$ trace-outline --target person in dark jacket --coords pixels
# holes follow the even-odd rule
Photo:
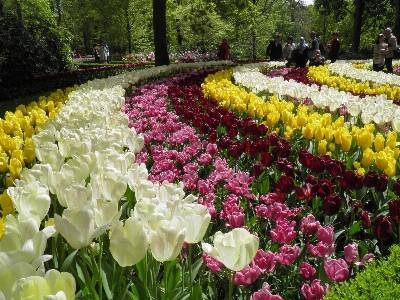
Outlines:
[[[340,42],[338,36],[338,32],[336,31],[334,32],[333,32],[331,41],[329,45],[328,46],[328,59],[333,63],[338,59],[340,48]]]
[[[270,56],[270,61],[278,61],[283,60],[283,56],[281,40],[282,40],[282,35],[278,34],[273,41],[271,41],[267,47],[266,52],[266,57]]]
[[[299,43],[294,51],[294,55],[295,67],[298,68],[305,68],[308,60],[308,53],[309,49],[308,45],[305,41],[304,37],[300,37],[300,39]]]

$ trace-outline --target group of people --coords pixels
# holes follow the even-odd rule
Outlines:
[[[373,70],[378,72],[383,70],[386,65],[387,73],[393,73],[392,61],[394,56],[394,53],[397,49],[397,41],[396,37],[392,34],[392,30],[390,28],[386,28],[383,33],[378,34],[378,36],[375,42],[374,48],[373,59]]]
[[[110,52],[107,43],[102,43],[100,44],[94,44],[94,46],[92,52],[93,56],[95,59],[95,63],[109,63],[110,61]]]
[[[266,50],[266,56],[270,58],[270,61],[287,61],[286,67],[290,67],[294,61],[296,68],[305,68],[308,61],[310,66],[315,66],[324,65],[326,60],[321,51],[325,51],[325,48],[317,37],[315,32],[313,30],[310,34],[310,44],[307,44],[304,37],[300,37],[299,42],[297,45],[293,42],[293,37],[288,37],[287,42],[284,47],[282,44],[282,35],[278,34],[273,41],[270,42]],[[332,63],[336,61],[339,55],[340,47],[339,35],[336,31],[332,33],[332,38],[330,42],[327,46],[328,52],[328,58]]]

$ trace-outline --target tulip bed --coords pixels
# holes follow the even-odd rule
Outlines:
[[[397,105],[400,80],[390,77],[391,92],[382,82],[371,82],[374,72],[355,68],[349,62],[308,69],[284,69],[284,63],[259,63],[237,66],[230,62],[210,62],[150,68],[90,82],[69,93],[67,102],[46,122],[40,122],[31,136],[37,158],[18,172],[3,170],[3,178],[10,178],[1,199],[0,252],[0,299],[112,299],[322,299],[333,284],[340,284],[356,276],[368,261],[386,256],[391,245],[400,242],[400,194],[398,133],[400,129],[400,109]],[[17,119],[33,116],[32,110],[20,108]],[[337,76],[347,68],[353,73]]]

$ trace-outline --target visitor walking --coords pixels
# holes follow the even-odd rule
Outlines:
[[[385,65],[387,69],[388,73],[393,73],[392,60],[393,62],[394,52],[396,51],[397,47],[397,41],[396,37],[392,34],[392,30],[390,28],[386,28],[384,32],[385,38],[385,40],[383,40],[387,43],[388,47],[385,59]]]
[[[109,47],[107,43],[105,43],[106,52],[107,56],[107,63],[110,63],[110,52]]]
[[[375,42],[373,56],[373,71],[378,71],[376,72],[382,71],[385,65],[385,58],[388,52],[388,45],[389,44],[385,43],[385,38],[384,34],[379,34]]]
[[[309,50],[308,45],[305,41],[304,37],[300,37],[300,38],[299,42],[294,51],[294,55],[295,67],[298,68],[305,68],[308,60],[308,52]]]
[[[287,60],[286,67],[288,68],[290,67],[293,60],[293,56],[292,56],[294,49],[295,51],[296,46],[293,42],[293,37],[291,36],[289,36],[286,44],[283,48],[282,53],[283,51],[283,57]]]
[[[340,42],[338,36],[338,32],[336,31],[332,33],[332,38],[330,43],[328,46],[328,59],[330,59],[331,63],[334,63],[338,58],[340,50]]]
[[[95,59],[95,63],[100,63],[100,56],[98,44],[94,44],[93,50],[92,51],[92,55],[93,55]]]
[[[282,43],[281,44],[282,37],[283,36],[279,34],[277,35],[276,35],[275,39],[271,41],[267,47],[266,52],[266,57],[268,57],[269,55],[270,61],[278,61],[283,60]]]
[[[100,63],[107,63],[107,53],[106,48],[104,43],[102,43],[100,49]]]
[[[226,39],[223,39],[223,40],[219,47],[218,54],[218,59],[221,60],[230,60],[230,48],[229,44],[228,44]]]
[[[319,48],[319,41],[316,36],[316,34],[313,30],[310,34],[311,44],[309,46],[308,56],[309,60],[315,58],[316,54],[316,50],[320,49]]]

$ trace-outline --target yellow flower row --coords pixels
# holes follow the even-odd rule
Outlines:
[[[67,88],[65,92],[58,90],[47,97],[41,95],[38,102],[33,102],[28,105],[19,105],[14,112],[8,111],[5,114],[4,119],[0,119],[0,170],[3,180],[2,184],[4,189],[3,194],[0,194],[0,216],[2,216],[1,222],[3,222],[5,216],[9,214],[14,214],[14,208],[10,198],[7,193],[6,188],[13,185],[15,179],[18,179],[23,168],[33,163],[35,159],[35,151],[32,139],[32,135],[36,133],[40,125],[44,124],[50,119],[56,117],[63,104],[68,98],[68,94],[76,88],[72,88]]]
[[[249,93],[234,84],[230,81],[231,70],[223,70],[206,78],[202,86],[205,96],[210,96],[216,99],[220,105],[235,111],[246,114],[266,125],[271,130],[279,131],[279,128],[284,127],[284,136],[289,139],[297,132],[301,132],[305,139],[318,143],[318,153],[322,155],[331,155],[339,145],[342,152],[362,150],[363,154],[360,164],[365,167],[371,166],[374,162],[379,169],[391,177],[396,174],[396,161],[399,155],[399,150],[396,146],[397,132],[389,132],[385,137],[381,133],[373,134],[377,131],[374,124],[367,124],[360,128],[354,125],[350,129],[346,127],[344,115],[332,121],[332,115],[328,113],[320,114],[304,105],[295,106],[292,102],[282,101],[272,95],[267,102],[253,93]]]
[[[327,66],[320,66],[316,67],[314,66],[309,68],[307,75],[308,78],[312,81],[320,84],[329,86],[341,91],[347,92],[351,92],[357,94],[375,95],[379,95],[384,94],[387,98],[391,100],[400,99],[400,87],[396,86],[391,87],[389,84],[378,86],[375,84],[371,84],[368,82],[358,82],[355,80],[348,79],[344,77],[332,75],[329,71]]]

